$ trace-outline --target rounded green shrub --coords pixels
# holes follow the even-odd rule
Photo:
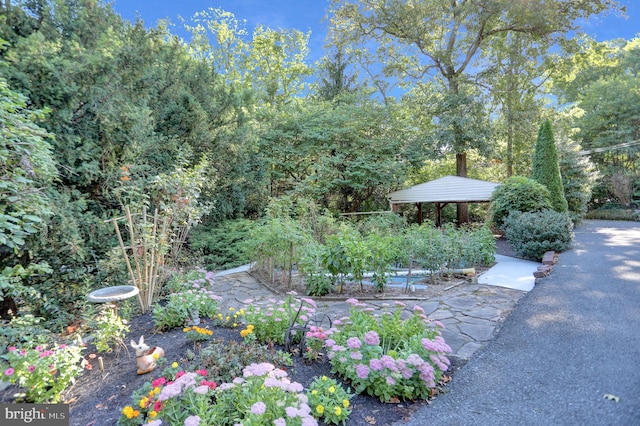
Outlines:
[[[515,252],[526,258],[541,260],[545,252],[552,250],[560,253],[570,247],[573,237],[572,230],[572,223],[567,213],[560,213],[549,209],[538,212],[523,213],[519,212],[512,212],[504,221],[505,235]]]
[[[515,176],[508,179],[506,182],[495,189],[492,195],[491,204],[491,214],[494,225],[498,228],[504,230],[504,222],[511,212],[536,212],[551,208],[548,189],[543,185],[531,179],[520,176]]]

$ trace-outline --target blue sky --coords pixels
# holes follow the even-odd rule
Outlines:
[[[312,31],[309,46],[311,59],[318,59],[322,54],[326,23],[322,23],[329,0],[177,0],[113,0],[113,7],[122,17],[134,21],[137,12],[147,26],[154,26],[159,19],[168,19],[179,26],[178,16],[189,19],[196,12],[204,10],[210,7],[222,9],[231,12],[240,20],[246,20],[248,29],[258,24],[273,28],[294,28],[305,32]],[[640,0],[618,0],[627,7],[627,19],[614,15],[593,18],[583,25],[585,32],[600,41],[616,38],[630,39],[640,32]],[[182,36],[177,27],[171,31]]]

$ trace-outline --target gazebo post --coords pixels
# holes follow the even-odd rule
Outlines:
[[[422,203],[420,202],[418,203],[416,203],[418,210],[418,216],[417,221],[418,219],[418,225],[422,225],[423,217],[422,207]]]

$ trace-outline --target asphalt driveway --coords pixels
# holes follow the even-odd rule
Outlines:
[[[640,425],[640,224],[628,222],[587,221],[576,229],[573,248],[561,254],[552,274],[542,280],[520,301],[493,340],[476,354],[455,376],[446,393],[435,398],[432,404],[421,409],[406,425]]]

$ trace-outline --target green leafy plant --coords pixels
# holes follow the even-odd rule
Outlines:
[[[308,403],[311,408],[314,417],[323,420],[325,424],[346,424],[347,419],[351,413],[350,406],[350,399],[354,396],[346,390],[334,379],[322,376],[314,379],[310,385],[306,393],[308,399]]]
[[[196,365],[200,368],[206,369],[209,373],[209,378],[219,383],[226,382],[230,382],[235,378],[241,376],[243,367],[255,363],[267,362],[282,367],[288,366],[292,365],[291,355],[285,352],[250,340],[240,343],[233,341],[225,342],[221,340],[214,341],[201,350],[196,361]]]
[[[117,315],[113,308],[109,306],[101,309],[101,311],[90,324],[94,338],[94,343],[98,352],[111,352],[114,345],[120,348],[127,348],[124,339],[126,335],[129,331],[129,327],[124,319]]]
[[[214,294],[214,273],[200,269],[183,274],[176,274],[167,284],[167,288],[171,291],[164,306],[159,304],[154,305],[153,315],[155,326],[160,330],[165,330],[177,327],[182,327],[190,320],[196,310],[199,317],[218,318],[218,305],[222,298]]]
[[[396,251],[398,244],[398,238],[390,235],[382,235],[372,232],[366,236],[365,243],[368,248],[368,256],[364,259],[365,265],[365,269],[373,274],[371,280],[378,291],[383,292],[387,283],[392,263],[396,255]]]
[[[332,367],[332,371],[350,382],[357,393],[366,392],[386,403],[393,398],[412,399],[427,398],[450,364],[446,355],[451,349],[440,335],[441,323],[427,321],[422,308],[416,305],[408,318],[403,318],[402,313],[405,305],[397,301],[394,310],[383,313],[378,319],[366,310],[366,304],[353,299],[347,300],[352,306],[348,320],[343,323],[338,321],[330,339],[325,342]]]
[[[13,317],[9,322],[0,327],[0,353],[5,353],[9,346],[22,346],[28,344],[43,344],[51,341],[51,331],[43,326],[44,319],[40,317],[36,317],[30,314]]]
[[[205,424],[213,424],[205,421],[211,417],[213,397],[213,392],[217,385],[214,381],[207,380],[207,371],[203,369],[192,372],[181,370],[177,371],[173,368],[163,370],[163,375],[145,384],[132,394],[132,404],[124,407],[118,420],[117,424],[123,426],[144,424],[148,422],[152,424],[171,424],[169,425],[198,424],[200,420]]]
[[[305,338],[305,345],[306,347],[305,352],[303,355],[305,359],[312,362],[318,360],[322,355],[322,351],[324,347],[326,340],[328,336],[326,332],[323,328],[319,326],[311,325],[306,333]]]
[[[190,250],[202,259],[202,265],[213,270],[221,270],[233,268],[250,262],[247,252],[244,248],[245,242],[248,238],[254,222],[246,219],[235,219],[216,224],[201,224],[193,228],[190,232],[188,238]]]
[[[73,383],[82,370],[81,362],[83,358],[81,354],[82,348],[74,345],[56,344],[51,349],[47,349],[47,345],[16,347],[12,346],[8,348],[8,352],[1,356],[0,369],[2,373],[2,379],[18,385],[25,389],[25,401],[36,403],[56,403],[60,401],[63,392],[69,385]]]
[[[183,329],[186,334],[186,338],[191,341],[196,342],[203,342],[209,340],[213,334],[212,330],[202,327],[194,326],[190,326]]]
[[[242,379],[238,379],[231,383],[224,383],[218,389],[215,403],[212,407],[212,415],[205,424],[213,424],[223,426],[239,424],[248,425],[316,425],[317,423],[313,417],[301,384],[289,380],[286,372],[268,363],[247,365],[243,370]]]
[[[315,241],[307,244],[302,248],[302,253],[298,263],[298,267],[304,278],[307,295],[316,296],[322,296],[330,293],[333,286],[330,277],[327,276],[327,271],[323,266],[323,259],[325,256],[325,247]]]
[[[494,190],[491,201],[491,212],[493,222],[497,228],[503,229],[503,223],[512,211],[523,212],[535,212],[551,208],[549,190],[543,185],[531,179],[520,176],[515,176],[510,178]]]
[[[552,250],[558,252],[565,251],[570,245],[573,238],[571,221],[567,213],[559,213],[552,210],[546,210],[535,213],[524,213],[514,212],[504,221],[505,235],[515,251],[520,255],[532,259],[541,260],[545,252]]]
[[[245,319],[248,324],[252,324],[254,328],[253,332],[256,336],[257,340],[264,343],[271,342],[284,345],[286,333],[288,328],[295,325],[304,326],[310,317],[315,313],[316,305],[312,299],[306,298],[297,298],[294,293],[288,295],[285,300],[272,300],[270,304],[262,308],[254,305],[248,305],[245,309]],[[300,333],[297,337],[297,341],[302,337]]]

